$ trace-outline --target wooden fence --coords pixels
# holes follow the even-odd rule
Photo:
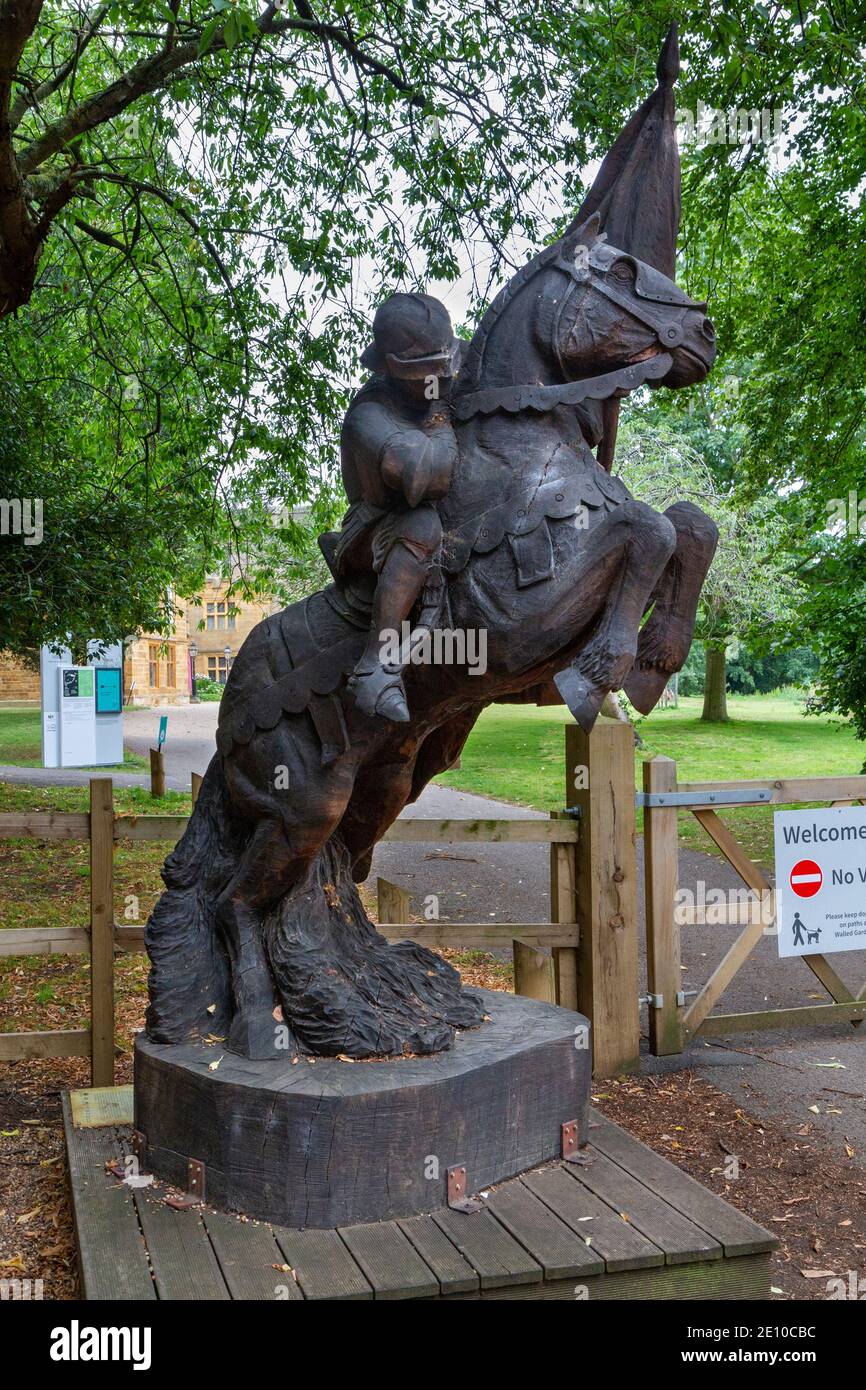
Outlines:
[[[856,1026],[866,1015],[866,982],[855,996],[825,957],[816,953],[800,957],[824,987],[834,1002],[812,1006],[727,1014],[712,1013],[721,996],[775,919],[775,894],[763,870],[754,863],[717,812],[739,806],[776,806],[818,802],[849,806],[866,799],[866,776],[678,784],[675,760],[659,756],[643,766],[644,791],[639,800],[644,806],[647,949],[650,1047],[657,1056],[682,1052],[691,1039],[701,1035],[724,1036],[738,1032],[826,1023],[849,1018]],[[689,1004],[681,980],[680,928],[707,920],[707,909],[678,907],[678,813],[684,810],[692,813],[751,893],[727,912],[712,907],[712,925],[745,927]]]
[[[822,954],[801,957],[832,997],[829,1005],[718,1015],[713,1008],[771,922],[764,909],[771,886],[717,813],[722,807],[828,801],[836,805],[866,800],[866,777],[678,784],[675,762],[661,757],[644,764],[644,792],[635,794],[633,735],[627,724],[600,721],[589,738],[575,725],[566,725],[564,810],[543,818],[433,820],[424,818],[398,819],[383,838],[404,843],[547,844],[550,856],[550,918],[532,923],[410,921],[406,890],[379,879],[379,921],[389,940],[414,939],[432,947],[512,949],[516,991],[582,1012],[591,1020],[594,1071],[598,1078],[637,1068],[639,1055],[641,1002],[648,1003],[650,1047],[655,1054],[679,1053],[694,1036],[849,1019],[856,1024],[866,1016],[866,985],[855,996]],[[120,841],[176,841],[187,825],[186,816],[117,814],[110,778],[90,781],[90,813],[25,812],[0,815],[0,839],[90,839],[90,919],[89,926],[0,930],[0,956],[91,954],[91,1027],[47,1032],[0,1033],[0,1062],[36,1057],[90,1056],[93,1086],[111,1085],[114,1072],[114,960],[116,952],[143,951],[143,927],[115,924],[113,847]],[[678,910],[677,815],[683,809],[693,814],[757,900],[712,921],[745,928],[689,1004],[681,980],[680,928],[700,915]],[[635,844],[635,804],[644,809],[648,995],[639,999],[638,940],[638,868]],[[202,779],[193,776],[193,800]]]
[[[571,790],[579,779],[568,761],[566,806],[577,800],[570,810],[543,818],[439,820],[421,818],[396,820],[383,838],[404,843],[530,843],[550,846],[550,920],[527,924],[423,922],[408,922],[408,895],[380,879],[380,927],[390,940],[413,939],[432,947],[513,948],[516,990],[594,1015],[585,985],[596,979],[604,997],[595,1043],[597,1064],[621,1069],[637,1056],[637,1000],[633,1000],[634,1039],[615,1016],[616,990],[608,998],[604,990],[617,971],[606,968],[606,951],[583,941],[588,964],[581,965],[576,902],[604,905],[606,886],[598,865],[591,875],[586,849],[579,849],[578,814],[606,862],[612,852],[607,843],[619,845],[613,857],[628,862],[628,825],[610,827],[613,809],[609,798]],[[0,814],[0,839],[90,840],[90,924],[84,927],[0,929],[0,957],[90,953],[91,962],[90,1028],[0,1034],[0,1061],[55,1057],[90,1057],[93,1086],[114,1084],[114,953],[144,950],[143,926],[117,925],[114,920],[114,847],[118,841],[177,841],[188,823],[186,815],[120,815],[114,810],[112,779],[91,779],[89,813],[26,812]],[[624,769],[627,758],[633,788],[631,731],[624,726],[613,726],[593,736],[593,753],[580,730],[568,729],[567,756],[574,764],[602,763],[613,746],[619,747],[619,763]],[[628,884],[616,884],[617,896],[637,894],[631,870]],[[620,935],[634,937],[632,916],[622,917]],[[590,875],[585,893],[578,888],[582,877]],[[202,780],[193,776],[193,800]],[[623,1036],[628,1037],[627,1056],[621,1056]],[[608,1038],[607,1020],[616,1025]]]

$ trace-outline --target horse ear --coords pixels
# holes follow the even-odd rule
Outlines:
[[[580,245],[592,248],[599,236],[601,221],[600,213],[596,210],[585,221],[564,235],[562,244],[564,252],[569,256]]]

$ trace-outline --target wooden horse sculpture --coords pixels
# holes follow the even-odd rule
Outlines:
[[[679,189],[671,172],[673,39],[668,39],[660,66],[660,86],[623,133],[600,171],[600,215],[580,219],[506,284],[481,322],[458,375],[451,402],[459,455],[450,489],[439,507],[443,534],[438,629],[486,634],[487,668],[409,663],[404,673],[409,722],[395,723],[357,708],[347,684],[366,641],[369,618],[338,582],[258,625],[232,666],[221,708],[217,748],[187,830],[163,869],[166,888],[146,928],[152,964],[147,1034],[158,1043],[223,1032],[231,1049],[256,1058],[284,1055],[284,1048],[351,1057],[434,1052],[449,1047],[454,1031],[483,1023],[482,1005],[441,958],[414,942],[388,944],[367,919],[354,884],[367,876],[374,846],[409,801],[455,759],[482,709],[496,699],[534,699],[532,692],[552,679],[583,728],[590,729],[608,691],[624,688],[637,708],[648,713],[688,654],[699,594],[718,539],[712,521],[685,501],[660,514],[638,501],[593,456],[614,402],[638,386],[681,388],[703,380],[715,357],[714,333],[703,304],[691,301],[662,269],[611,243],[624,206],[639,228],[642,197],[649,203],[644,224],[666,222],[666,257],[672,267]],[[652,175],[662,169],[672,186],[663,217]]]

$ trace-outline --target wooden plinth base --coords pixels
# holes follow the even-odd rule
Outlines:
[[[522,997],[482,990],[489,1019],[481,1028],[459,1035],[452,1050],[432,1056],[355,1062],[287,1056],[285,1061],[250,1061],[226,1052],[222,1044],[156,1045],[140,1037],[135,1051],[135,1128],[143,1136],[148,1170],[180,1188],[188,1185],[190,1159],[203,1166],[206,1201],[216,1206],[295,1228],[328,1228],[415,1216],[447,1205],[447,1169],[463,1164],[470,1195],[561,1155],[563,1123],[576,1121],[579,1139],[585,1142],[590,1080],[588,1026],[579,1014]]]

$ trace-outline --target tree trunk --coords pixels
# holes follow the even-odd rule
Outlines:
[[[729,718],[727,710],[726,693],[726,661],[725,646],[713,646],[708,643],[706,647],[704,702],[701,720],[708,722],[728,722]]]

